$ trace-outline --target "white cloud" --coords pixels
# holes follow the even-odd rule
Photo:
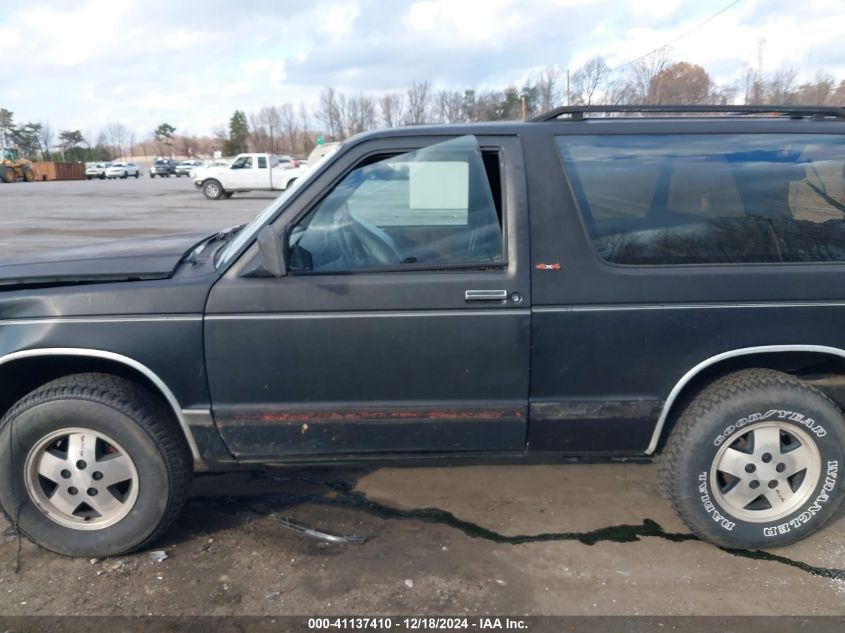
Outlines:
[[[113,46],[117,45],[120,32],[119,27],[130,5],[102,0],[87,0],[77,10],[65,10],[67,5],[61,4],[62,9],[54,9],[42,4],[14,14],[21,16],[21,22],[28,30],[27,39],[33,40],[35,50],[43,50],[46,59],[60,66],[75,66],[92,60],[98,52],[107,51]]]
[[[164,47],[171,50],[187,50],[195,47],[207,41],[207,34],[193,29],[178,29],[178,30],[166,33],[161,40]]]
[[[511,0],[463,0],[459,2],[454,0],[422,0],[411,5],[406,17],[406,23],[413,29],[419,31],[434,32],[438,38],[451,38],[456,34],[463,43],[491,42],[505,30],[518,28],[524,20],[520,12],[512,8],[516,3]]]
[[[5,49],[14,50],[20,45],[21,39],[20,33],[17,29],[9,28],[0,28],[0,50]]]
[[[325,32],[337,35],[344,35],[350,32],[354,25],[355,21],[361,13],[360,6],[355,2],[348,2],[344,4],[332,7],[327,11],[323,22],[322,29]]]
[[[645,19],[650,21],[665,20],[671,17],[680,9],[683,4],[683,0],[662,0],[658,1],[652,0],[632,0],[631,5],[633,15],[637,18]]]
[[[238,81],[240,82],[228,83],[220,87],[220,94],[225,97],[233,97],[248,94],[252,88],[252,84],[245,81]]]
[[[273,60],[269,58],[258,58],[245,61],[241,65],[242,70],[248,75],[254,75],[260,72],[269,70],[273,64]]]
[[[276,85],[282,82],[286,79],[286,67],[284,59],[276,60],[268,58],[260,58],[245,61],[240,65],[247,77],[255,77],[260,80],[270,79],[268,80]]]
[[[845,48],[839,43],[845,27],[845,5],[827,0],[745,0],[694,32],[687,32],[727,4],[727,0],[418,0],[403,3],[392,0],[294,0],[253,6],[250,2],[233,12],[231,0],[146,0],[142,3],[107,0],[40,0],[34,5],[11,4],[0,16],[0,47],[8,66],[25,68],[25,72],[0,73],[0,106],[13,110],[17,121],[44,120],[58,129],[96,130],[106,121],[119,121],[145,135],[165,119],[183,130],[206,134],[214,125],[224,123],[235,109],[253,112],[268,104],[312,102],[327,85],[351,93],[403,90],[413,81],[431,80],[437,89],[494,88],[518,84],[551,64],[573,70],[594,55],[604,56],[611,67],[640,56],[662,44],[683,35],[673,46],[674,58],[700,64],[720,83],[736,81],[744,64],[756,65],[758,38],[765,37],[764,70],[769,73],[786,64],[799,70],[799,81],[822,69],[845,80]]]

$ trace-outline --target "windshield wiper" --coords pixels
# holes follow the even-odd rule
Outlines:
[[[183,261],[196,265],[198,262],[198,255],[208,246],[213,243],[220,241],[228,241],[246,226],[246,223],[224,229],[213,234],[203,240],[194,247],[186,256]]]

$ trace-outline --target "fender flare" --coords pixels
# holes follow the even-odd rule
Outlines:
[[[797,352],[804,352],[821,353],[836,356],[845,359],[845,350],[829,346],[813,345],[772,345],[741,348],[724,352],[711,357],[697,364],[684,374],[671,390],[664,404],[654,430],[649,444],[645,451],[646,455],[653,455],[656,450],[664,427],[668,418],[671,408],[688,383],[692,380],[703,370],[725,360],[742,356],[770,353]]]
[[[85,348],[35,348],[10,353],[0,357],[0,365],[25,358],[56,356],[71,356],[95,358],[107,360],[122,364],[133,369],[146,377],[155,387],[165,399],[170,406],[180,426],[196,466],[204,464],[194,437],[187,422],[184,412],[174,394],[162,379],[148,367],[129,357],[109,351]],[[208,411],[200,412],[210,415]]]

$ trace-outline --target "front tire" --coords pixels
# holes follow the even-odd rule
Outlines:
[[[171,422],[169,409],[146,389],[126,379],[106,374],[75,374],[49,382],[21,399],[0,421],[0,504],[11,522],[32,541],[49,550],[69,556],[106,557],[133,551],[158,537],[175,519],[185,501],[191,474],[191,458],[183,438]]]
[[[208,179],[202,185],[202,191],[206,198],[213,200],[218,200],[226,194],[220,182],[214,179]]]
[[[766,369],[749,369],[726,375],[704,388],[682,412],[669,438],[661,463],[662,484],[676,511],[689,528],[702,539],[726,548],[773,548],[787,545],[804,538],[822,527],[837,511],[845,492],[839,469],[845,459],[845,419],[840,409],[823,393],[788,374]]]

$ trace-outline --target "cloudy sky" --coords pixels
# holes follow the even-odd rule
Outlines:
[[[39,0],[33,3],[5,3],[0,18],[0,53],[5,71],[0,76],[0,106],[13,110],[18,124],[28,120],[50,121],[57,130],[78,128],[89,133],[112,121],[121,121],[143,136],[165,120],[184,133],[205,133],[227,120],[235,108],[251,111],[271,103],[314,101],[321,88],[330,84],[345,91],[374,93],[402,89],[412,81],[431,80],[438,88],[499,87],[518,82],[550,64],[574,69],[593,55],[603,55],[611,66],[621,65],[681,36],[673,45],[673,58],[702,64],[718,83],[737,80],[744,64],[757,65],[758,40],[764,38],[764,70],[771,72],[784,65],[794,67],[805,80],[821,69],[845,80],[845,0],[744,0],[689,35],[683,35],[729,4],[731,0],[270,0]]]

